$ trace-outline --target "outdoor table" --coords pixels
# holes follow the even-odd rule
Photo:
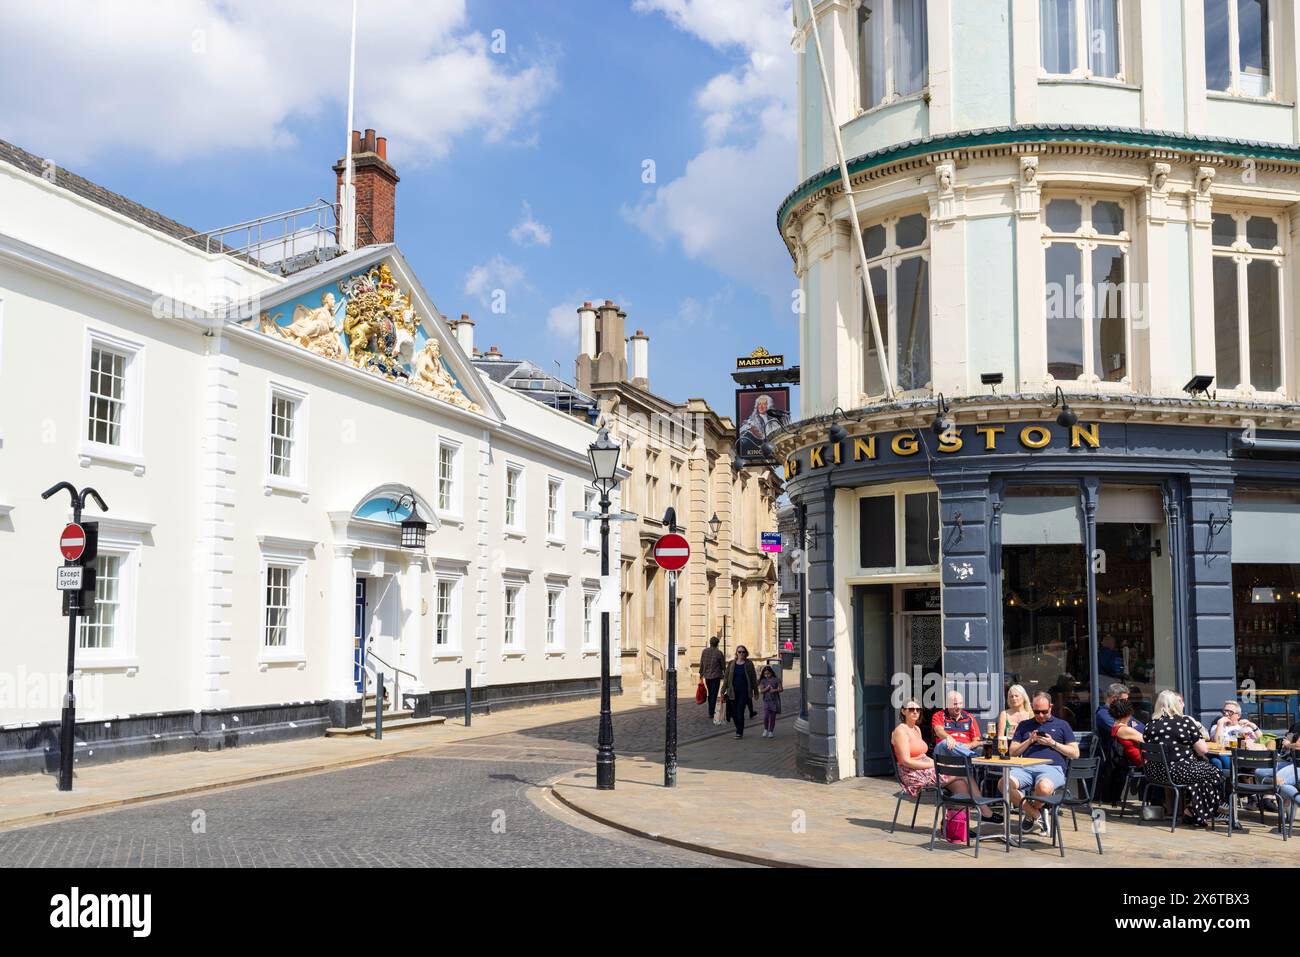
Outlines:
[[[1291,699],[1300,696],[1300,690],[1290,689],[1260,689],[1240,688],[1237,695],[1245,703],[1253,698],[1256,706],[1255,721],[1261,732],[1270,732],[1285,731],[1290,725],[1293,713],[1290,704]],[[1283,702],[1281,711],[1266,712],[1266,702],[1271,699]],[[1273,728],[1266,727],[1266,720],[1270,714],[1281,718],[1281,726]],[[1242,711],[1245,718],[1245,705],[1242,705]]]
[[[972,758],[972,764],[985,767],[996,768],[1001,768],[1003,781],[1002,790],[1004,809],[1004,832],[1002,836],[1008,853],[1011,846],[1010,822],[1012,807],[1010,800],[1010,770],[1017,767],[1028,767],[1050,763],[1049,759],[1040,758],[1010,757],[1005,759],[1001,758]]]

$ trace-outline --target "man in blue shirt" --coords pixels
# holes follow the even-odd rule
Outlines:
[[[1040,831],[1045,833],[1046,828],[1039,819],[1042,803],[1026,799],[1026,793],[1047,796],[1065,785],[1065,770],[1069,760],[1078,758],[1080,753],[1074,733],[1070,725],[1061,719],[1053,717],[1051,697],[1040,691],[1032,700],[1033,717],[1020,723],[1014,733],[1010,751],[1013,757],[1046,759],[1047,763],[1010,769],[1011,803],[1020,808],[1029,826],[1039,825]]]
[[[1121,683],[1114,683],[1107,688],[1106,697],[1104,701],[1098,709],[1095,716],[1095,729],[1104,743],[1111,740],[1114,718],[1109,711],[1109,705],[1116,700],[1128,700],[1130,692],[1127,686]],[[1134,716],[1129,725],[1140,733],[1145,733],[1145,725]]]

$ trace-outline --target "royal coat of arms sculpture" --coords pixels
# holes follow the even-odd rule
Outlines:
[[[402,295],[386,262],[367,271],[340,280],[336,286],[346,301],[341,331],[335,324],[336,300],[333,292],[323,292],[319,307],[311,309],[300,303],[295,309],[291,324],[282,327],[278,321],[283,314],[260,313],[257,329],[265,334],[288,341],[324,358],[350,363],[357,368],[399,382],[458,407],[473,411],[481,411],[442,362],[440,343],[430,335],[421,350],[415,351],[416,335],[421,323],[408,294]],[[347,336],[346,349],[339,333]]]

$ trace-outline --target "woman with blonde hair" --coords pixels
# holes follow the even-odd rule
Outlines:
[[[1029,696],[1023,686],[1014,683],[1007,689],[1005,698],[1006,707],[999,715],[996,727],[996,736],[1010,738],[1021,723],[1033,717]]]
[[[1154,758],[1144,766],[1146,775],[1151,784],[1187,786],[1188,804],[1183,810],[1189,822],[1201,827],[1210,822],[1227,821],[1227,815],[1220,815],[1218,810],[1223,792],[1223,777],[1217,768],[1203,760],[1209,750],[1197,721],[1184,713],[1183,699],[1176,691],[1164,690],[1157,697],[1153,714],[1144,734],[1145,742],[1150,745],[1164,745],[1168,762]]]

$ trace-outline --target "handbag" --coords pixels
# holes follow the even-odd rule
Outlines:
[[[945,836],[949,843],[964,845],[967,841],[967,812],[963,810],[949,809],[946,816],[944,827]]]
[[[733,707],[733,700],[729,697],[724,698],[725,720],[730,721],[734,720],[732,711]]]
[[[702,704],[706,702],[707,698],[707,693],[704,680],[701,678],[698,683],[695,695],[695,700],[697,704]]]

